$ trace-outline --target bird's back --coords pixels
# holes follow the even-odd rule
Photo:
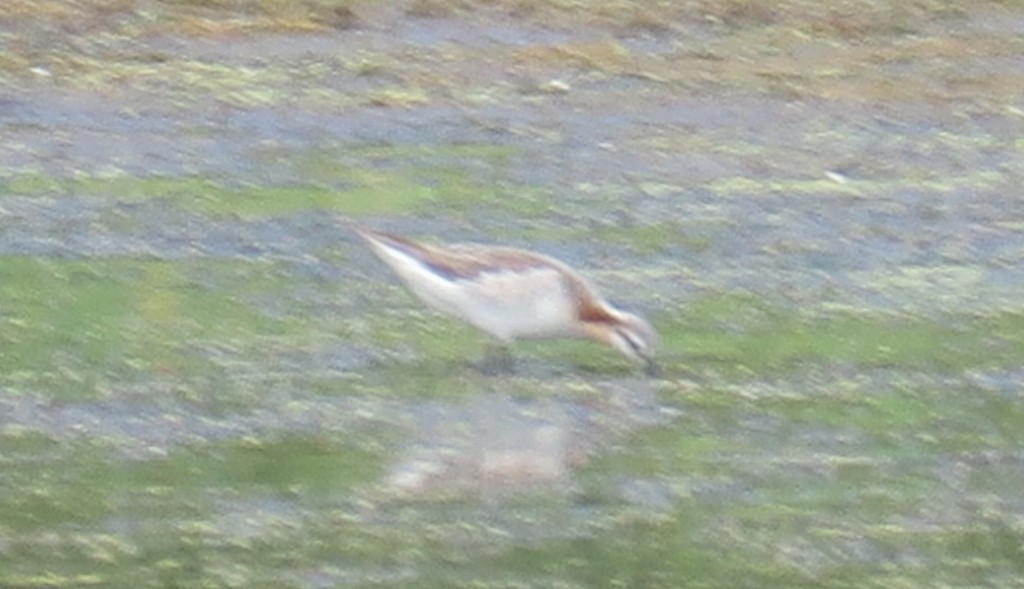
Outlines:
[[[359,234],[370,244],[373,251],[390,266],[409,288],[429,305],[457,316],[500,339],[565,335],[574,335],[579,313],[580,301],[594,296],[586,283],[567,266],[549,257],[520,249],[466,244],[447,246],[424,245],[401,237],[376,231],[360,230]]]

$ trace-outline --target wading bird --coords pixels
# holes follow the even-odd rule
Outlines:
[[[514,340],[524,338],[567,337],[586,338],[607,344],[633,360],[644,365],[648,374],[656,375],[659,371],[652,355],[658,335],[649,324],[639,316],[617,309],[603,299],[589,283],[569,266],[548,256],[520,249],[469,244],[443,245],[422,244],[393,234],[356,227],[355,232],[368,244],[377,257],[387,264],[410,290],[431,307],[459,318],[485,332],[501,343],[501,368],[511,368],[511,359],[505,346]]]

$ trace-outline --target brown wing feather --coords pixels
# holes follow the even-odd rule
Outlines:
[[[379,241],[390,247],[397,249],[414,258],[439,275],[451,281],[470,280],[484,273],[506,271],[520,271],[541,267],[553,267],[552,262],[542,256],[511,248],[483,247],[468,245],[455,245],[443,248],[418,243],[403,237],[387,233],[360,229],[358,233],[366,239]]]
[[[435,263],[448,269],[458,279],[472,279],[483,273],[494,272],[519,272],[537,268],[554,267],[550,261],[542,256],[519,249],[495,247],[485,247],[470,245],[457,245],[446,249],[430,248],[436,258]]]

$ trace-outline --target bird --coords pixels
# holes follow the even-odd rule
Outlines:
[[[489,335],[496,341],[505,361],[501,367],[507,369],[511,363],[507,346],[517,339],[568,337],[593,340],[610,346],[643,367],[648,375],[656,376],[661,372],[653,354],[659,336],[649,323],[638,315],[621,310],[608,303],[589,282],[565,263],[546,255],[518,248],[472,244],[431,245],[386,232],[353,225],[352,229],[367,244],[372,252],[391,269],[410,291],[430,307],[460,319]]]

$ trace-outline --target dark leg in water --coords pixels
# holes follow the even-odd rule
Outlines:
[[[487,347],[484,357],[479,366],[480,371],[484,374],[490,375],[509,374],[515,372],[515,361],[507,345],[499,343],[490,343]]]

